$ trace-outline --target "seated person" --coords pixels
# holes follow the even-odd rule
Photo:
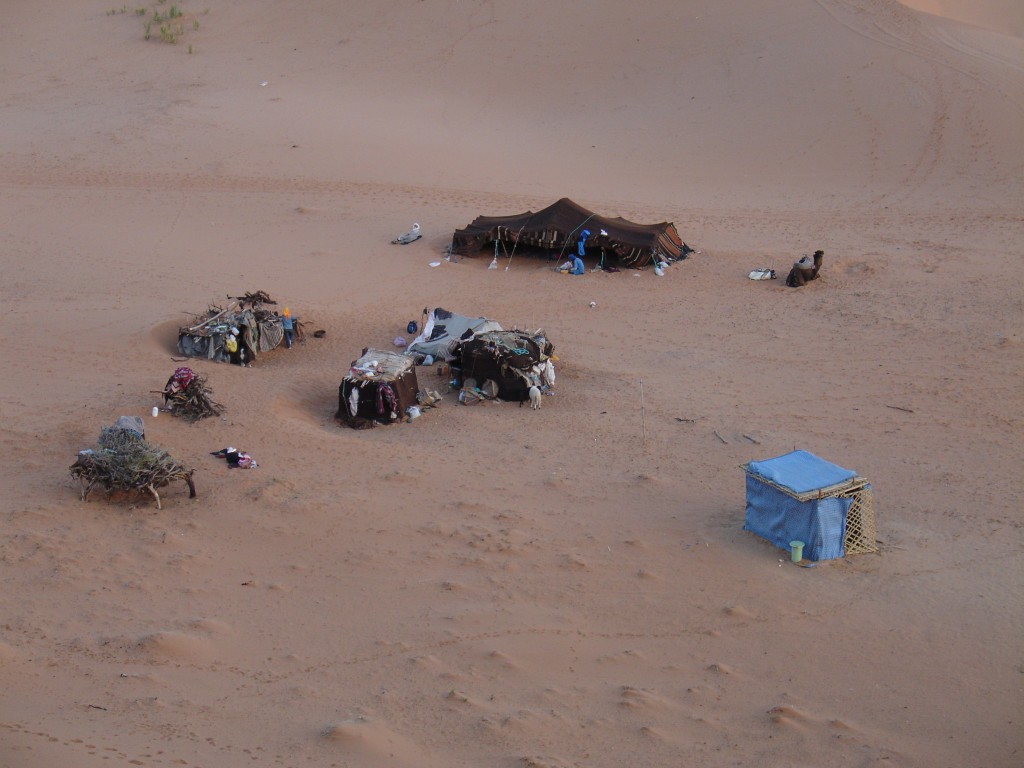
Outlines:
[[[569,274],[574,275],[581,275],[585,273],[585,269],[584,264],[579,255],[573,257],[571,266],[569,270]]]
[[[814,252],[813,259],[809,256],[805,255],[795,262],[786,279],[786,285],[789,287],[800,287],[817,278],[823,261],[823,250],[818,250]]]

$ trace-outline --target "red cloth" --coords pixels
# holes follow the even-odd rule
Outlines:
[[[178,388],[183,389],[192,381],[195,375],[191,368],[185,367],[178,367],[175,371],[172,377],[172,381]]]

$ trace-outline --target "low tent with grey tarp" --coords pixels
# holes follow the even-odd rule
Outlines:
[[[468,340],[483,332],[503,330],[498,322],[482,317],[472,317],[458,314],[442,308],[436,308],[432,310],[424,309],[425,319],[421,333],[405,349],[404,354],[413,358],[418,363],[427,363],[434,361],[447,361],[451,359],[455,346],[460,342]]]
[[[283,317],[269,307],[278,304],[264,292],[259,291],[239,297],[228,297],[231,301],[224,307],[211,305],[206,312],[195,316],[191,324],[179,328],[178,339],[178,352],[187,357],[201,357],[214,361],[247,364],[255,361],[260,354],[277,348],[284,340]],[[298,318],[293,318],[296,339],[302,339],[302,325]]]

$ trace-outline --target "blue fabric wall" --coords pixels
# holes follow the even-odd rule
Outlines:
[[[746,473],[746,512],[744,528],[767,540],[779,548],[789,551],[791,540],[804,541],[803,558],[813,561],[838,558],[844,555],[843,545],[847,515],[853,499],[832,497],[801,502],[751,475]]]

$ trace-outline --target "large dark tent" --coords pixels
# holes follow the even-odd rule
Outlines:
[[[507,216],[479,216],[468,226],[453,233],[452,254],[475,257],[483,248],[502,246],[504,256],[509,256],[517,245],[545,249],[552,258],[575,252],[582,233],[589,231],[583,243],[588,255],[613,258],[622,266],[641,267],[661,261],[670,263],[685,258],[692,251],[680,238],[674,224],[665,222],[651,225],[638,224],[619,217],[614,218],[599,216],[567,198],[563,198],[550,206],[539,211]]]

